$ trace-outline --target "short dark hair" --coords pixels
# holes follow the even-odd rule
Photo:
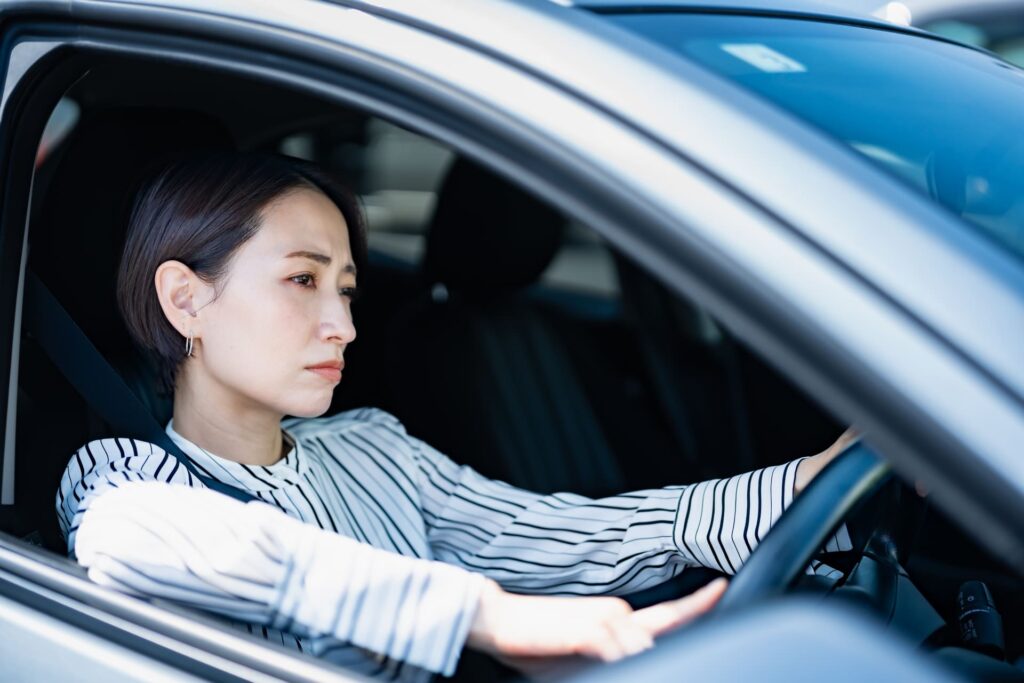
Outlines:
[[[181,335],[164,316],[152,281],[159,264],[172,259],[184,263],[206,282],[216,283],[224,274],[234,253],[260,229],[262,210],[274,200],[296,189],[307,188],[319,190],[334,202],[347,222],[351,250],[357,271],[363,271],[366,255],[365,228],[362,212],[353,194],[315,164],[280,155],[232,152],[215,152],[180,160],[164,167],[142,186],[134,202],[118,274],[117,293],[119,309],[133,339],[156,357],[164,390],[172,391],[185,350]]]

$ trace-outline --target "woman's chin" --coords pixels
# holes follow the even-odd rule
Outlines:
[[[306,400],[295,401],[285,407],[284,414],[301,418],[314,418],[323,415],[330,408],[331,402],[331,395],[329,394],[325,397],[318,397]]]
[[[326,413],[330,406],[330,402],[328,402],[320,407],[314,408],[304,409],[300,411],[291,411],[289,414],[295,417],[306,418],[313,418],[321,416]]]

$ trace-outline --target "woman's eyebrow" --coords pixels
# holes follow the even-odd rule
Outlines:
[[[305,250],[291,252],[284,257],[287,258],[305,258],[316,262],[326,266],[330,264],[332,260],[330,256],[316,252]],[[348,263],[343,269],[344,272],[354,274],[356,273],[356,268],[354,264]]]

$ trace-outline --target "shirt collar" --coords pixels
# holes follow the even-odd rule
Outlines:
[[[185,438],[173,428],[173,419],[168,422],[165,430],[168,435],[197,466],[199,472],[223,483],[250,491],[270,491],[298,484],[305,471],[305,456],[300,442],[287,431],[283,430],[286,439],[291,442],[292,447],[284,457],[270,466],[247,465],[216,455]]]

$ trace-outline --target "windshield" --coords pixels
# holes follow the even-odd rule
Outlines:
[[[678,13],[610,15],[612,20],[728,78],[831,134],[966,220],[1024,261],[1024,72],[989,55],[940,41],[891,31],[795,19]]]

